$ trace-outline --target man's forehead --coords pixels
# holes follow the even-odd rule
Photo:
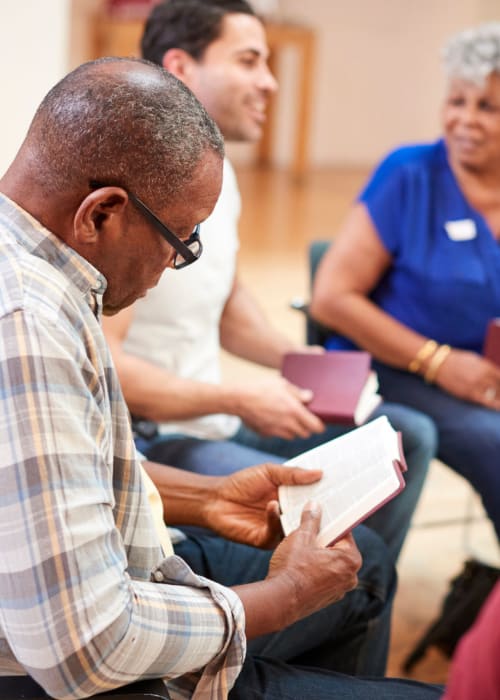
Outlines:
[[[219,196],[222,184],[223,160],[218,154],[208,149],[198,163],[190,181],[173,196],[166,210],[174,218],[179,217],[179,221],[185,218],[187,214],[192,213],[197,223],[207,218],[213,209]]]
[[[263,56],[267,58],[269,53],[264,26],[258,18],[252,15],[240,13],[230,13],[225,15],[222,21],[221,32],[218,38],[211,43],[207,49],[218,45],[231,51],[232,54],[253,53],[256,57]]]

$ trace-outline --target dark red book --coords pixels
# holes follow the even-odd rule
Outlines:
[[[490,360],[500,366],[500,318],[494,318],[489,322],[488,326],[483,349],[483,355]]]
[[[371,369],[371,354],[361,351],[332,351],[318,354],[306,353],[289,353],[285,355],[281,374],[294,385],[313,390],[313,398],[307,407],[325,422],[349,425],[361,425],[381,402],[381,396],[377,394],[378,382],[376,375]]]

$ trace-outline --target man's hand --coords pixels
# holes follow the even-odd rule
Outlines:
[[[323,473],[319,470],[305,470],[300,468],[269,464],[264,464],[239,471],[227,477],[220,478],[211,498],[206,501],[204,518],[208,527],[227,539],[262,548],[273,548],[279,543],[283,535],[279,517],[278,486],[282,484],[309,484],[319,480]]]
[[[322,433],[326,427],[319,418],[309,411],[306,405],[312,398],[312,391],[297,387],[281,377],[274,377],[267,380],[237,387],[237,391],[239,398],[235,411],[241,418],[247,426],[262,435],[291,439],[298,437],[307,438],[314,433]]]
[[[321,520],[321,509],[319,505],[308,503],[302,513],[300,526],[279,544],[271,560],[268,578],[285,577],[291,582],[295,600],[295,619],[299,619],[343,598],[346,593],[357,586],[357,573],[363,561],[351,534],[344,537],[333,545],[328,547],[319,547],[316,542]]]
[[[251,639],[256,636],[279,630],[343,598],[345,594],[357,586],[357,573],[362,563],[361,556],[352,536],[348,535],[329,548],[319,547],[316,542],[321,520],[321,507],[308,504],[303,510],[300,527],[289,535],[277,548],[271,560],[268,576],[263,582],[235,587],[245,607],[247,637]]]

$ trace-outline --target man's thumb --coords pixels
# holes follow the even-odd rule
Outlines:
[[[311,533],[311,534],[316,536],[319,532],[321,521],[322,510],[320,504],[314,501],[308,501],[304,507],[301,516],[300,529]]]

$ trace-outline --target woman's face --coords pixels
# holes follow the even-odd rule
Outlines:
[[[495,169],[500,173],[500,74],[492,72],[482,87],[460,79],[455,79],[450,82],[442,113],[444,134],[451,161],[465,168],[474,170]]]

